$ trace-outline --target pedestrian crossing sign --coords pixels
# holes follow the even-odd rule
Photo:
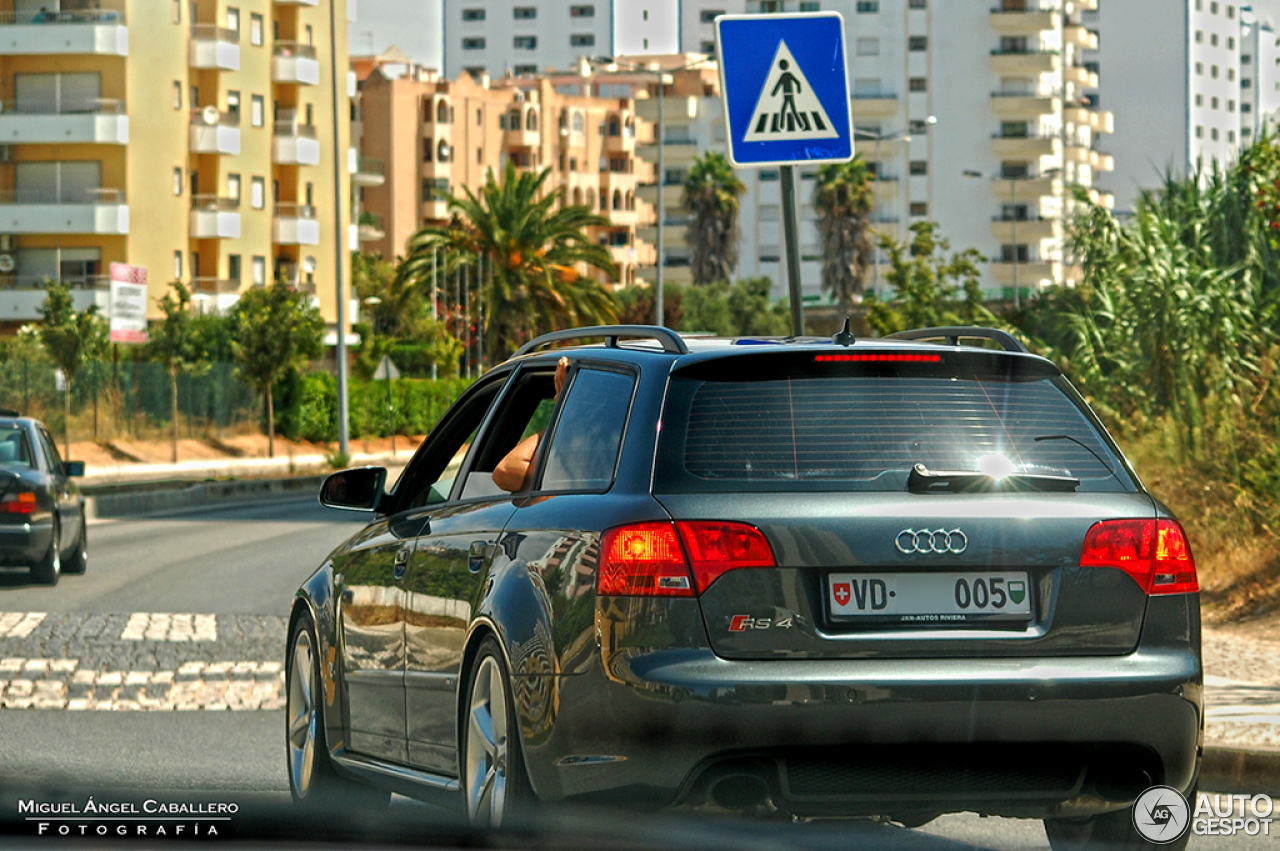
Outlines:
[[[729,159],[736,166],[758,166],[847,161],[854,156],[842,16],[831,13],[719,16],[716,23],[722,93],[725,108]]]

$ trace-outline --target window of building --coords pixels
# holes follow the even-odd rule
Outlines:
[[[711,55],[715,53],[715,42],[710,40],[703,40],[700,44],[700,52],[704,54]]]
[[[594,34],[574,34],[570,36],[570,45],[577,47],[594,46],[595,42],[595,38]]]
[[[570,16],[577,18],[594,17],[594,5],[575,5],[570,7]]]
[[[227,176],[227,197],[238,203],[241,198],[241,176],[237,173],[229,173]]]
[[[1234,131],[1229,130],[1227,133],[1227,139],[1228,143],[1234,144],[1236,140]]]
[[[173,81],[173,108],[176,110],[182,110],[182,85],[181,81]]]
[[[700,21],[703,23],[713,23],[716,17],[725,14],[724,10],[720,9],[715,10],[703,9],[700,14]]]
[[[1196,94],[1194,97],[1194,102],[1195,106],[1199,107],[1203,106],[1203,94]]]
[[[780,172],[777,170],[761,170],[759,173],[759,180],[762,182],[772,182],[780,180]]]
[[[1216,110],[1219,106],[1219,98],[1215,96],[1210,98],[1210,108]]]
[[[468,8],[462,10],[462,21],[484,21],[486,18],[486,10],[482,8]]]
[[[172,13],[172,23],[177,24],[181,23],[182,0],[173,0]]]
[[[910,215],[914,217],[923,217],[928,215],[928,204],[924,202],[913,202],[910,204],[909,211]]]
[[[228,257],[228,279],[237,282],[241,279],[241,255],[237,254],[230,254]]]
[[[1232,52],[1235,48],[1235,41],[1234,37],[1228,36],[1227,39],[1227,49]]]
[[[250,22],[250,40],[252,45],[261,47],[264,43],[264,18],[261,14],[251,13]]]
[[[1202,11],[1203,5],[1203,0],[1196,0],[1194,5],[1195,11]]]
[[[226,98],[226,111],[228,115],[233,117],[238,124],[240,114],[241,96],[239,90],[228,90]]]
[[[923,77],[913,77],[909,79],[908,89],[912,92],[923,92],[927,91],[927,80]]]
[[[536,49],[537,45],[537,40],[536,36],[517,36],[513,38],[513,45],[515,49],[532,50]]]
[[[1252,80],[1248,78],[1245,78],[1240,81],[1240,85],[1242,89],[1248,89],[1252,87]]]
[[[265,100],[263,95],[251,95],[251,124],[255,127],[260,127],[264,126],[265,120]]]
[[[929,124],[924,120],[914,119],[909,121],[909,133],[915,135],[922,135],[928,132]]]
[[[517,76],[529,76],[536,75],[538,70],[537,65],[531,64],[521,64],[513,66],[513,74]]]
[[[1235,112],[1236,103],[1234,99],[1228,99],[1227,102],[1227,108],[1226,106],[1228,112]]]
[[[876,98],[881,96],[882,82],[881,78],[857,78],[854,82],[854,98]]]
[[[880,42],[878,38],[870,37],[858,38],[856,42],[856,55],[861,56],[878,56],[880,52]]]
[[[1204,134],[1204,127],[1198,124],[1195,128],[1194,134],[1196,138],[1203,138]]]
[[[1219,36],[1215,33],[1210,33],[1210,46],[1217,47],[1219,43]]]
[[[423,162],[430,162],[433,160],[434,140],[430,138],[423,138],[422,143],[422,152]]]
[[[1226,15],[1228,19],[1234,19],[1235,15],[1235,5],[1228,4],[1226,8]]]
[[[251,204],[254,209],[263,209],[265,206],[265,179],[260,176],[254,176],[251,182]]]
[[[1226,73],[1226,77],[1229,82],[1234,81],[1235,77],[1235,72],[1234,68],[1228,67]]]
[[[252,284],[255,286],[265,286],[266,282],[266,258],[263,256],[254,256],[252,259]]]
[[[856,13],[861,14],[878,13],[880,5],[878,0],[857,0],[856,7]]]
[[[238,41],[240,32],[240,12],[238,8],[228,7],[226,10],[226,28],[234,34],[236,42]]]
[[[1030,257],[1029,247],[1025,244],[1007,244],[1001,246],[1001,262],[1006,263],[1025,263],[1029,261]]]
[[[1219,67],[1215,64],[1210,66],[1210,78],[1217,79],[1219,75]]]
[[[923,9],[927,8],[927,0],[909,0],[908,5],[910,9]]]
[[[182,196],[184,180],[182,167],[175,167],[173,170],[173,196]]]
[[[928,172],[928,162],[925,160],[912,160],[909,164],[909,173],[912,175],[926,175]]]
[[[1251,55],[1247,54],[1241,54],[1240,61],[1241,65],[1250,65],[1252,61]]]
[[[486,45],[486,39],[483,37],[471,37],[462,39],[462,48],[465,50],[473,50],[484,49]]]
[[[916,52],[926,51],[928,40],[926,36],[912,36],[909,38],[908,47],[909,51]]]
[[[309,46],[314,46],[314,34],[312,24],[305,24],[303,35],[304,39],[303,43]]]
[[[516,19],[535,19],[537,15],[536,7],[515,7],[513,10],[513,17]]]
[[[1203,30],[1196,30],[1194,36],[1194,40],[1196,44],[1203,43]]]
[[[1219,138],[1219,132],[1218,128],[1214,127],[1210,129],[1210,137],[1212,141],[1217,141]]]
[[[1210,13],[1216,15],[1219,10],[1219,2],[1210,2]]]
[[[1194,65],[1194,70],[1197,75],[1202,75],[1204,71],[1203,70],[1203,63],[1197,61]]]
[[[1242,114],[1248,114],[1252,112],[1252,105],[1248,102],[1242,102],[1240,105],[1240,110]]]
[[[799,11],[803,13],[808,12],[817,12],[821,10],[821,4],[816,0],[801,0],[799,4]]]
[[[648,21],[649,19],[649,13],[647,9],[642,11],[642,17],[644,21]]]

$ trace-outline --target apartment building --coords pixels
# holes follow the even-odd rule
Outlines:
[[[404,253],[407,239],[422,226],[447,222],[450,216],[444,192],[461,195],[465,187],[477,192],[492,171],[502,171],[508,162],[533,173],[550,167],[546,189],[560,192],[565,203],[586,204],[608,219],[609,225],[593,229],[591,236],[608,246],[620,272],[609,284],[635,283],[638,268],[654,263],[653,249],[636,235],[637,225],[650,219],[653,213],[637,195],[637,185],[652,181],[652,168],[636,156],[637,140],[650,136],[650,126],[636,115],[636,102],[629,97],[583,95],[549,77],[499,79],[463,74],[452,81],[427,68],[380,65],[359,82],[362,154],[383,162],[387,181],[360,189],[361,207],[374,217],[378,233],[369,232],[360,245],[391,259]]]
[[[111,0],[100,3],[51,0],[9,0],[0,4],[0,265],[0,319],[8,328],[37,317],[46,277],[74,285],[79,306],[94,302],[109,308],[105,280],[112,261],[146,268],[150,313],[173,279],[187,282],[204,308],[224,310],[246,289],[280,276],[313,293],[326,320],[334,322],[338,234],[348,240],[349,209],[335,213],[331,63],[336,55],[342,74],[338,101],[340,198],[350,197],[350,169],[358,165],[349,153],[346,71],[348,13],[343,0],[336,0],[337,39],[331,43],[328,0]]]
[[[1241,7],[1240,60],[1240,137],[1242,144],[1249,144],[1266,130],[1274,133],[1280,118],[1280,45],[1274,23],[1273,10],[1256,7]],[[1272,2],[1269,6],[1280,6]]]

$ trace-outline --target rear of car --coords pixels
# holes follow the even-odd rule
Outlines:
[[[1202,725],[1198,590],[1193,560],[1178,522],[1146,492],[1082,399],[1052,364],[1032,354],[869,340],[847,347],[806,344],[710,347],[673,361],[658,429],[651,493],[671,519],[613,527],[601,537],[596,630],[602,649],[598,678],[565,678],[560,703],[565,747],[590,741],[600,760],[565,762],[556,783],[568,794],[621,787],[663,803],[713,803],[727,808],[772,807],[797,815],[886,815],[911,823],[954,810],[1046,818],[1086,816],[1123,809],[1151,784],[1189,790],[1195,782]]]
[[[41,470],[38,456],[39,446],[28,421],[14,417],[0,417],[0,565],[30,566],[39,564],[49,550],[52,532],[53,503],[48,486],[48,475]]]

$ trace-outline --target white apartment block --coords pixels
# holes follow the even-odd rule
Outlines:
[[[1260,135],[1265,128],[1274,131],[1280,118],[1280,51],[1272,16],[1258,6],[1241,8],[1240,59],[1240,137],[1243,144],[1247,144]]]

